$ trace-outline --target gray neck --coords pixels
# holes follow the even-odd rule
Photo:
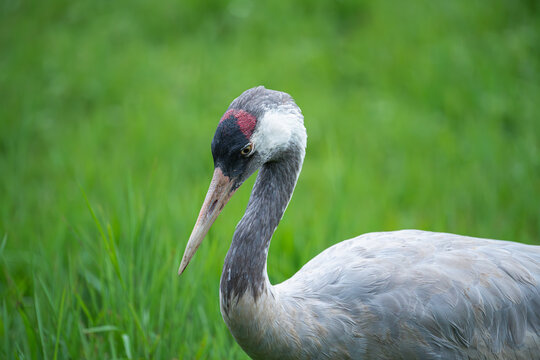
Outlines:
[[[231,245],[225,260],[220,287],[222,299],[226,310],[230,299],[241,297],[246,291],[250,291],[256,301],[258,296],[270,286],[266,272],[267,255],[271,238],[282,217],[291,197],[303,162],[304,150],[297,147],[291,147],[284,158],[264,164],[259,171],[245,214],[237,226]]]

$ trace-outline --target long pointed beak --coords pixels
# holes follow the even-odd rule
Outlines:
[[[178,271],[178,275],[182,274],[214,222],[235,191],[234,187],[234,181],[223,174],[222,170],[219,167],[215,169],[211,183],[197,220],[188,242]]]

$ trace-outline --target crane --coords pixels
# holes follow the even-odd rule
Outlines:
[[[259,86],[245,91],[232,102],[218,124],[211,146],[215,168],[209,189],[182,258],[179,274],[183,272],[220,212],[241,184],[258,169],[258,174],[244,215],[236,227],[230,248],[225,259],[220,284],[220,307],[223,319],[239,345],[254,359],[540,359],[540,246],[442,233],[414,230],[368,233],[332,246],[313,258],[288,280],[276,285],[271,284],[267,275],[267,256],[271,238],[281,219],[293,193],[304,159],[307,137],[301,111],[290,95]]]

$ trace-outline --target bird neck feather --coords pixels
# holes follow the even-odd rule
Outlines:
[[[246,212],[237,226],[231,245],[226,257],[220,284],[222,307],[226,312],[233,299],[237,300],[249,290],[255,302],[260,294],[271,287],[266,272],[267,255],[271,238],[283,215],[292,195],[303,161],[305,151],[303,147],[292,145],[282,158],[264,164],[260,169],[247,206]]]

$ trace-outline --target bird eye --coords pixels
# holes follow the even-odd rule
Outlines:
[[[253,149],[253,144],[250,143],[243,147],[240,152],[242,154],[240,155],[246,156],[250,155],[252,153]]]

